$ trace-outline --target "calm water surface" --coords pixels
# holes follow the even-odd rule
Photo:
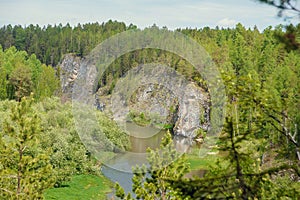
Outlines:
[[[102,166],[102,173],[107,177],[114,182],[118,182],[124,189],[126,193],[131,192],[132,186],[131,180],[133,176],[132,172],[132,168],[138,165],[147,164],[146,154],[146,150],[149,146],[152,149],[158,148],[160,144],[162,138],[166,131],[157,129],[157,128],[151,126],[145,127],[141,127],[136,125],[132,123],[127,123],[126,126],[127,131],[130,133],[131,150],[127,152],[118,154],[112,159]],[[173,139],[176,149],[181,152],[187,152],[191,150],[191,148],[199,148],[193,144],[192,146],[192,141],[184,138],[177,137]]]

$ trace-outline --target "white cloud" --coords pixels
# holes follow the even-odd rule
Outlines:
[[[226,28],[227,27],[231,27],[235,25],[236,25],[237,22],[235,20],[227,18],[222,18],[224,19],[219,20],[217,23],[218,26]]]
[[[132,23],[141,28],[147,27],[155,24],[161,27],[166,26],[171,29],[190,27],[196,27],[200,28],[205,26],[214,27],[217,25],[223,27],[232,27],[238,22],[242,23],[245,27],[253,27],[255,24],[260,30],[270,25],[273,26],[283,22],[281,18],[276,18],[277,10],[273,7],[260,4],[252,0],[247,0],[241,4],[239,0],[186,0],[184,1],[176,0],[92,0],[87,2],[80,0],[54,0],[50,1],[46,0],[0,0],[0,27],[6,24],[22,24],[20,25],[37,24],[43,25],[60,23],[64,24],[68,22],[72,25],[79,23],[93,22],[97,21],[101,23],[109,19],[122,21],[128,24]]]

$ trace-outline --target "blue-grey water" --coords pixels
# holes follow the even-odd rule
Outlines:
[[[127,123],[126,127],[128,131],[130,131],[131,150],[127,152],[119,153],[112,159],[107,162],[103,165],[101,169],[103,174],[108,178],[114,182],[118,182],[124,189],[126,193],[132,192],[132,179],[133,175],[132,172],[132,168],[136,166],[147,165],[146,150],[149,146],[152,149],[158,148],[160,144],[161,140],[163,136],[166,132],[150,126],[146,127],[140,127],[136,125],[131,123]],[[173,138],[176,149],[181,152],[187,152],[190,147],[191,149],[191,142],[186,140],[186,138],[177,138]]]

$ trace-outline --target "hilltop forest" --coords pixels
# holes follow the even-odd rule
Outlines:
[[[168,150],[168,156],[164,157],[156,150],[150,150],[149,162],[150,166],[134,169],[133,192],[139,199],[272,199],[284,198],[297,199],[300,195],[300,148],[300,35],[300,24],[286,27],[280,25],[260,31],[255,27],[247,29],[241,24],[237,24],[233,29],[208,28],[193,29],[189,28],[176,30],[197,41],[210,55],[217,66],[225,86],[227,98],[225,122],[218,144],[214,148],[218,151],[225,151],[225,155],[211,162],[204,177],[189,179],[183,175],[189,171],[189,158],[178,156],[172,145],[170,135],[166,135],[161,145],[164,150]],[[0,28],[0,192],[0,199],[43,199],[48,188],[60,188],[75,175],[92,174],[101,177],[100,164],[81,142],[74,126],[71,101],[62,103],[60,98],[62,94],[60,82],[60,64],[65,55],[70,53],[80,57],[85,57],[100,43],[109,37],[127,30],[140,30],[137,26],[111,20],[103,24],[96,23],[80,24],[73,26],[60,24],[41,27],[37,25],[21,26],[6,25]],[[206,83],[187,61],[177,55],[157,49],[142,49],[124,55],[114,61],[98,82],[98,87],[107,88],[107,94],[111,92],[117,80],[132,68],[140,64],[153,62],[166,63],[191,81],[206,89]],[[109,117],[99,111],[97,115],[101,124],[105,129],[105,133],[120,149],[125,150],[130,148],[128,136]],[[132,199],[132,194],[126,194],[117,183],[116,188],[117,195],[122,199]],[[177,158],[170,165],[162,167],[163,159]],[[147,29],[167,30],[154,25]],[[99,190],[99,199],[104,198]],[[201,137],[205,138],[205,132]]]

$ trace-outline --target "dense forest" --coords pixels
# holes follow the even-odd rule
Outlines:
[[[234,29],[207,28],[195,29],[188,28],[176,30],[192,38],[205,48],[216,64],[221,74],[227,92],[226,119],[216,149],[227,153],[210,164],[205,177],[189,179],[183,177],[189,170],[189,160],[184,156],[179,156],[171,144],[171,136],[167,134],[160,146],[169,153],[164,154],[155,150],[149,150],[149,166],[134,169],[133,190],[137,198],[144,199],[273,199],[284,198],[297,199],[300,195],[300,149],[300,136],[299,132],[300,122],[300,25],[269,27],[262,31],[255,28],[247,29],[238,23]],[[60,187],[75,174],[93,174],[101,176],[99,170],[101,164],[84,148],[74,126],[71,102],[61,103],[60,76],[60,63],[65,55],[69,53],[84,57],[101,42],[113,35],[128,30],[139,30],[136,26],[114,21],[104,23],[82,24],[72,27],[68,24],[42,27],[38,25],[30,25],[26,27],[6,25],[0,29],[0,110],[0,197],[6,199],[41,199],[46,189],[54,187]],[[106,88],[109,94],[116,81],[130,69],[141,63],[148,63],[152,62],[167,63],[190,80],[205,88],[206,83],[187,61],[172,53],[155,49],[143,49],[126,54],[117,59],[99,81],[99,87]],[[107,128],[105,134],[110,138],[115,138],[115,143],[122,149],[129,149],[129,143],[125,133],[108,117],[99,111],[98,115],[102,126]],[[116,194],[122,199],[131,199],[133,195],[126,195],[117,183]],[[163,166],[163,160],[175,159],[169,166]],[[154,25],[148,29],[167,30]]]

